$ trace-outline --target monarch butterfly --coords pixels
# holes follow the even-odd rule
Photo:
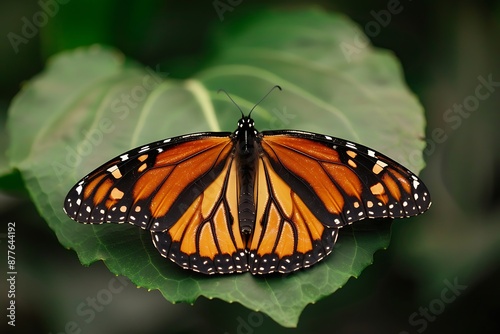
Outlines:
[[[260,132],[255,129],[251,114],[258,102],[246,117],[240,108],[242,116],[234,132],[207,132],[184,135],[155,142],[129,151],[109,161],[86,176],[69,191],[64,203],[64,210],[70,218],[82,223],[99,224],[107,222],[121,223],[128,222],[151,232],[153,243],[162,256],[168,258],[182,267],[206,274],[220,274],[250,272],[254,274],[287,273],[313,265],[332,252],[340,228],[366,218],[402,218],[421,214],[429,208],[431,201],[427,188],[417,176],[390,158],[365,146],[330,136],[295,130],[266,131]]]

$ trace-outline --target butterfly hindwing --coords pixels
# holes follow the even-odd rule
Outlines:
[[[185,208],[184,213],[172,227],[165,231],[152,232],[153,242],[162,255],[170,259],[185,268],[208,274],[242,272],[247,271],[247,262],[244,243],[240,232],[237,218],[233,213],[238,212],[236,175],[237,169],[234,159],[229,158],[223,170],[219,175],[207,188],[202,191],[189,207]]]
[[[256,199],[257,207],[255,226],[249,245],[249,270],[254,274],[265,274],[275,272],[286,273],[310,266],[322,259],[332,251],[338,234],[338,229],[324,226],[304,203],[300,197],[280,176],[270,163],[268,156],[262,156],[259,160],[257,175],[257,187],[258,198]]]

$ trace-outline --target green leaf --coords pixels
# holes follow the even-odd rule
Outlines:
[[[75,223],[62,212],[62,204],[66,193],[75,182],[96,167],[126,150],[149,142],[184,133],[212,130],[234,131],[240,113],[224,94],[216,94],[219,88],[226,88],[243,110],[248,110],[276,83],[285,90],[273,92],[253,113],[258,129],[289,128],[308,130],[344,138],[370,146],[395,158],[416,172],[423,167],[421,155],[424,123],[422,108],[404,84],[399,64],[390,53],[355,44],[362,34],[360,29],[344,17],[312,10],[298,13],[261,12],[228,28],[230,36],[218,36],[218,50],[204,70],[187,80],[163,78],[151,69],[125,59],[120,53],[96,46],[62,53],[53,58],[43,73],[26,84],[11,106],[8,124],[11,135],[10,157],[12,165],[19,168],[32,197],[40,212],[63,245],[76,251],[83,265],[102,259],[113,273],[127,276],[140,287],[159,290],[171,302],[192,302],[200,296],[238,302],[251,309],[264,312],[283,326],[294,327],[305,306],[333,293],[372,262],[374,251],[389,246],[390,223],[373,221],[361,222],[344,229],[332,254],[312,268],[284,276],[253,277],[249,274],[221,276],[206,276],[184,270],[160,256],[153,246],[150,234],[133,226],[115,225],[91,226]],[[356,47],[356,53],[346,57],[345,47]]]

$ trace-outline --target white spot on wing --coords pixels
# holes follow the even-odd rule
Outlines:
[[[80,185],[75,189],[78,194],[79,195],[80,195],[83,189],[82,185]]]
[[[383,168],[387,167],[388,165],[384,162],[380,160],[377,160],[376,164]]]
[[[106,170],[111,173],[112,173],[119,168],[118,167],[117,165],[116,165],[114,165]]]
[[[346,146],[350,148],[354,149],[358,150],[357,149],[356,145],[350,142],[346,142]]]

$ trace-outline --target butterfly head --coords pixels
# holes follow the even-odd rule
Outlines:
[[[242,116],[242,118],[238,121],[237,128],[243,131],[253,130],[255,124],[253,119],[249,116]]]
[[[254,124],[255,126],[254,120],[249,116],[245,116],[243,115],[239,120],[237,124],[237,127],[233,135],[234,138],[238,138],[239,141],[245,143],[245,145],[248,145],[248,142],[257,136],[259,132],[255,129]]]

